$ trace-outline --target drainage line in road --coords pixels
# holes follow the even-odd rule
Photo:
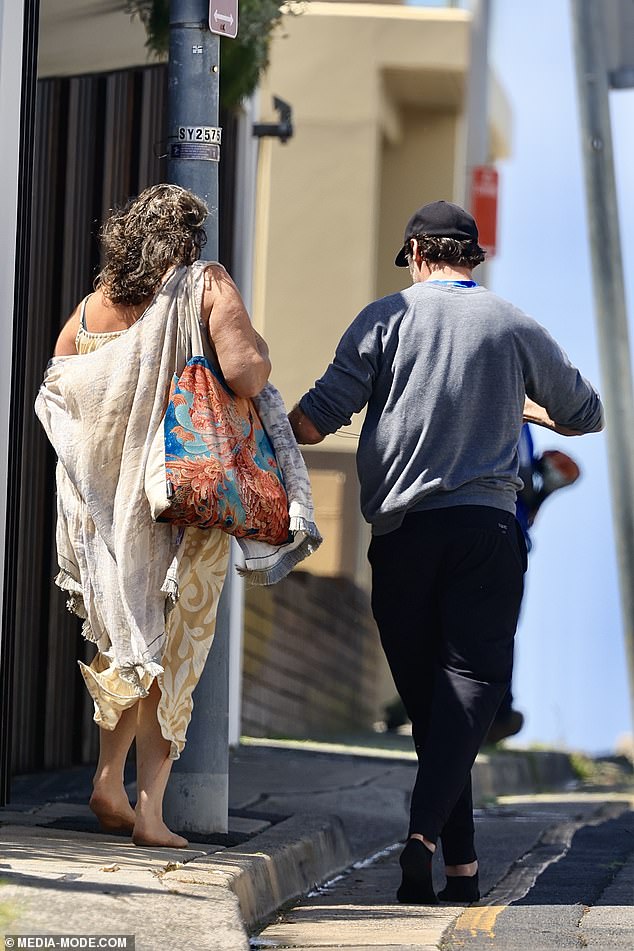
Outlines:
[[[308,893],[306,897],[314,897],[327,892],[336,884],[345,878],[354,871],[367,868],[389,855],[396,850],[402,847],[403,842],[398,842],[373,854],[365,859],[355,862],[351,866],[335,877],[318,886],[313,890]]]

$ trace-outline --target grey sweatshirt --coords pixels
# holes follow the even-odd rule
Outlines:
[[[335,432],[368,404],[356,458],[361,487],[361,510],[377,535],[397,529],[407,512],[465,504],[487,505],[515,513],[516,492],[519,488],[517,446],[521,428],[525,394],[543,407],[557,424],[587,433],[602,429],[602,406],[597,392],[581,375],[547,331],[533,319],[483,287],[465,287],[424,281],[368,305],[342,336],[332,363],[299,404],[323,436]]]

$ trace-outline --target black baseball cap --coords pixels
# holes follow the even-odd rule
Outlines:
[[[407,267],[407,245],[411,237],[422,234],[438,237],[447,237],[459,240],[471,240],[478,243],[478,230],[474,218],[460,206],[444,200],[438,200],[423,206],[412,215],[405,228],[403,245],[395,258],[395,265],[401,267]]]

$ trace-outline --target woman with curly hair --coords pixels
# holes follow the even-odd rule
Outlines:
[[[98,647],[92,663],[79,665],[95,705],[95,719],[100,728],[100,754],[89,804],[104,829],[129,831],[136,845],[184,847],[188,841],[168,829],[162,817],[163,798],[172,762],[182,752],[192,707],[192,693],[204,665],[214,635],[216,612],[228,562],[229,537],[218,530],[181,529],[151,520],[143,480],[152,438],[161,422],[179,340],[178,311],[189,292],[225,380],[237,396],[255,397],[266,384],[271,368],[266,344],[253,328],[234,282],[220,264],[198,262],[205,239],[206,206],[192,193],[175,185],[156,185],[111,214],[101,230],[104,263],[92,293],[79,304],[60,333],[45,381],[47,401],[38,400],[37,411],[57,452],[59,586],[69,593],[69,609],[85,618],[83,634]],[[138,802],[133,810],[122,782],[125,759],[136,737]],[[55,416],[63,408],[61,423]]]

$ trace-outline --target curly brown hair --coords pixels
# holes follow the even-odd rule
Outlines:
[[[94,284],[109,300],[116,304],[133,305],[140,304],[153,294],[159,286],[167,270],[175,266],[191,264],[198,259],[207,239],[204,226],[208,211],[206,205],[193,193],[179,186],[167,184],[150,186],[121,208],[113,209],[100,231],[100,240],[105,262]]]
[[[473,269],[485,260],[486,252],[474,241],[469,239],[465,240],[421,234],[411,236],[406,245],[406,253],[411,254],[410,240],[416,239],[422,259],[429,264],[441,263]]]

